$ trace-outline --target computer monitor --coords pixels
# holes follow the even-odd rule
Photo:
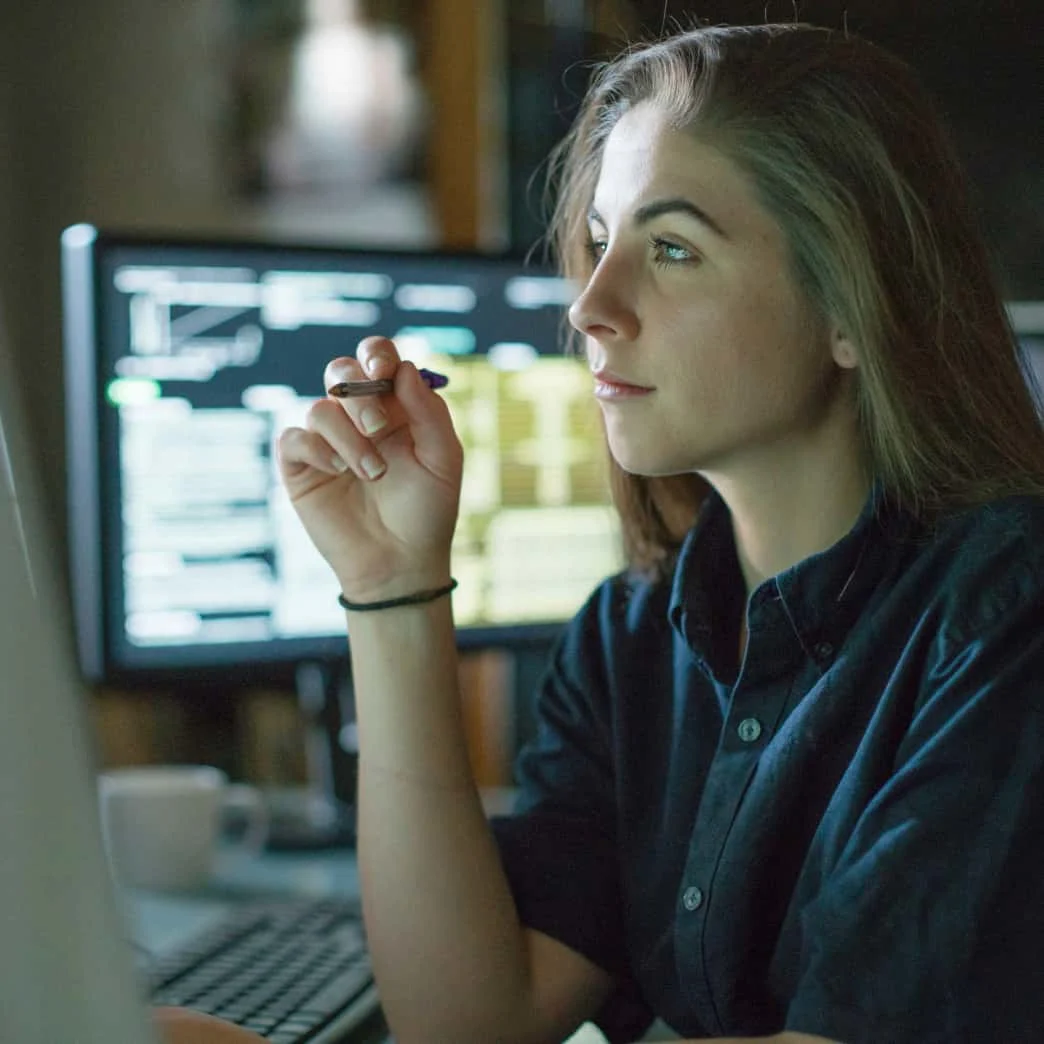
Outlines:
[[[461,510],[452,553],[455,616],[461,648],[496,647],[540,657],[598,581],[623,563],[615,514],[609,505],[605,447],[588,371],[581,361],[563,352],[569,284],[535,261],[462,252],[392,252],[268,242],[233,242],[120,233],[76,224],[62,238],[67,422],[70,579],[80,663],[86,679],[120,686],[231,687],[287,681],[314,688],[312,666],[346,662],[345,619],[332,573],[310,543],[278,480],[273,441],[286,426],[302,423],[308,406],[323,393],[323,370],[330,358],[353,353],[359,339],[377,333],[394,337],[402,356],[450,376],[444,395],[466,450]]]
[[[307,408],[322,393],[323,366],[335,356],[352,354],[359,339],[377,332],[394,338],[403,356],[450,376],[444,393],[466,451],[461,511],[452,553],[455,616],[461,646],[511,646],[554,635],[600,579],[620,564],[619,539],[607,492],[605,450],[586,367],[561,351],[569,285],[546,269],[519,259],[460,253],[403,253],[251,242],[209,242],[117,234],[78,224],[63,233],[71,570],[81,664],[89,679],[121,683],[242,670],[256,673],[274,665],[343,656],[345,620],[332,574],[306,537],[277,478],[272,442],[284,427],[302,422]]]

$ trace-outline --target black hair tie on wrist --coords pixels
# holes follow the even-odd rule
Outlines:
[[[338,601],[341,607],[347,610],[357,612],[375,611],[403,606],[423,604],[434,601],[451,593],[459,585],[454,578],[448,584],[439,588],[424,590],[412,594],[386,600],[366,603],[351,602],[345,598],[343,594],[338,594]]]

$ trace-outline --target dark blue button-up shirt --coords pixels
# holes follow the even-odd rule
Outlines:
[[[520,804],[515,815],[495,821],[495,832],[523,922],[565,943],[612,973],[620,987],[598,1020],[612,1041],[637,1037],[654,1013],[684,1036],[760,1035],[791,1028],[854,1044],[1044,1043],[1044,500],[1018,497],[954,515],[927,530],[874,494],[853,530],[838,543],[757,587],[747,603],[748,642],[742,664],[737,662],[744,591],[726,506],[713,496],[681,550],[673,579],[654,583],[614,577],[599,588],[565,634],[538,695],[538,734],[519,759]]]

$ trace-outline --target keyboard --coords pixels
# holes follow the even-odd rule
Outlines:
[[[151,959],[143,968],[151,1004],[184,1007],[211,1014],[248,1028],[274,1044],[336,1044],[376,1012],[378,1001],[358,907],[343,899],[310,899],[306,900],[253,901],[237,907],[168,954]]]

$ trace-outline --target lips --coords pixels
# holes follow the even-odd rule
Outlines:
[[[643,396],[652,393],[655,389],[651,387],[638,384],[631,381],[624,377],[606,369],[601,369],[593,372],[595,383],[594,393],[596,397],[603,399],[630,398]]]

